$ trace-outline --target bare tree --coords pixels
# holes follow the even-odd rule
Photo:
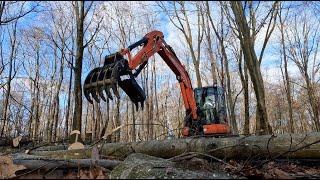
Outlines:
[[[224,27],[224,20],[222,12],[222,5],[221,8],[221,16],[220,23],[221,27],[220,30],[221,32],[219,34],[218,30],[214,24],[211,14],[210,9],[209,3],[207,2],[206,1],[206,6],[207,14],[209,18],[211,26],[213,29],[218,40],[220,47],[222,55],[222,60],[225,70],[226,77],[227,101],[229,111],[228,111],[230,115],[229,114],[230,119],[232,132],[235,134],[238,134],[238,129],[236,121],[235,112],[235,98],[233,101],[232,95],[230,82],[229,61],[225,47],[224,36],[225,36]],[[221,84],[224,85],[224,82]]]
[[[288,9],[284,16],[282,13],[284,12],[282,3],[280,3],[279,7],[280,7],[277,14],[279,18],[280,27],[279,27],[281,35],[281,45],[282,47],[281,52],[283,56],[282,61],[283,59],[284,65],[284,79],[286,94],[286,96],[288,104],[289,118],[289,122],[290,132],[293,133],[294,133],[293,113],[292,106],[292,98],[291,91],[290,79],[288,71],[288,60],[287,56],[285,38],[285,34],[284,30],[285,22],[287,18],[289,11]]]
[[[207,49],[208,53],[211,63],[211,72],[212,76],[213,84],[218,84],[217,77],[217,63],[215,58],[214,55],[212,46],[211,31],[209,20],[209,18],[211,18],[209,6],[208,2],[206,2],[207,11],[206,16],[206,22],[205,24],[206,28],[205,33],[207,41]]]
[[[74,72],[75,70],[74,79],[74,103],[75,101],[73,116],[73,124],[72,126],[74,130],[79,130],[81,133],[82,117],[82,97],[81,78],[83,59],[83,54],[84,50],[92,40],[98,31],[101,20],[98,24],[96,30],[86,43],[84,43],[84,34],[86,29],[88,28],[84,28],[85,19],[89,12],[93,4],[93,2],[89,2],[91,3],[85,9],[85,2],[83,1],[73,1],[72,4],[76,19],[76,44],[75,63]]]
[[[262,25],[256,28],[254,22],[250,29],[244,10],[245,9],[241,1],[237,1],[230,2],[231,7],[234,17],[234,19],[227,13],[232,21],[235,25],[238,32],[238,38],[239,38],[244,55],[244,59],[248,68],[251,79],[256,97],[257,102],[256,119],[256,134],[265,134],[273,132],[270,125],[269,125],[266,106],[265,97],[264,85],[263,80],[261,73],[260,66],[265,48],[273,30],[275,26],[276,14],[278,7],[278,2],[274,2],[267,15],[263,22],[260,24],[264,24],[267,18],[270,17],[266,33],[261,52],[259,58],[257,56],[254,47],[254,43],[256,36],[257,32],[262,28]],[[251,12],[250,21],[252,22],[256,21],[254,17]]]
[[[38,3],[32,3],[25,1],[0,1],[0,26],[3,25],[13,22],[25,16],[30,13],[35,11],[38,6]],[[31,7],[29,8],[25,8],[29,6]]]
[[[10,44],[10,56],[8,60],[9,64],[9,72],[8,79],[6,84],[7,86],[6,90],[4,103],[3,108],[2,117],[1,117],[3,121],[1,130],[0,137],[2,137],[7,131],[8,119],[8,115],[9,101],[11,90],[11,82],[13,79],[16,73],[15,68],[15,62],[17,51],[18,42],[17,41],[17,28],[18,20],[17,22],[16,20],[12,26],[12,32],[9,32]]]
[[[294,62],[298,68],[303,78],[305,85],[301,86],[307,91],[307,95],[310,106],[311,106],[312,118],[315,125],[315,130],[320,132],[319,111],[319,97],[317,97],[316,89],[317,87],[317,82],[316,78],[320,68],[320,64],[317,60],[319,48],[320,41],[319,34],[319,29],[320,25],[319,21],[309,19],[308,15],[306,11],[302,16],[298,17],[296,14],[294,17],[293,26],[290,30],[286,32],[286,37],[288,45],[287,52],[288,50],[288,58]]]
[[[203,40],[204,32],[205,29],[203,23],[204,25],[204,16],[201,9],[204,8],[199,4],[201,3],[194,3],[196,4],[197,12],[197,28],[196,33],[197,31],[195,42],[193,42],[194,41],[193,32],[191,29],[191,23],[189,19],[188,9],[187,11],[186,4],[188,2],[180,1],[176,1],[170,2],[173,6],[173,10],[168,9],[168,8],[164,3],[160,1],[158,4],[164,11],[170,20],[171,23],[183,34],[188,45],[193,64],[194,64],[196,75],[197,81],[197,85],[198,87],[202,87],[202,83],[200,74],[200,70],[201,44]],[[175,21],[176,18],[178,22]],[[197,45],[195,47],[194,43]],[[173,14],[170,12],[173,11]]]

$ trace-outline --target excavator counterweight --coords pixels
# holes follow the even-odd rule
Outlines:
[[[146,96],[142,88],[140,87],[135,79],[146,65],[150,57],[157,52],[164,61],[174,73],[180,85],[182,98],[186,109],[185,126],[183,130],[183,136],[201,135],[228,134],[230,133],[228,124],[225,119],[226,115],[225,109],[224,94],[215,87],[206,87],[193,89],[189,75],[184,66],[180,61],[173,50],[164,40],[163,32],[157,31],[151,31],[140,40],[124,49],[121,49],[120,51],[105,57],[104,66],[95,68],[89,72],[84,82],[84,95],[90,103],[93,103],[92,98],[99,103],[101,99],[106,102],[104,91],[108,98],[112,99],[111,90],[112,90],[116,97],[120,98],[118,86],[128,95],[130,99],[135,105],[138,111],[139,103],[142,109]],[[143,47],[133,56],[131,54],[131,50],[136,48],[139,46]]]

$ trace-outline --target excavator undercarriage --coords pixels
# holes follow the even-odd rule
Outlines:
[[[138,110],[140,105],[142,109],[146,98],[144,91],[138,84],[135,79],[148,62],[148,59],[156,53],[158,53],[169,67],[175,74],[180,86],[183,99],[186,110],[185,126],[182,132],[184,136],[205,135],[213,135],[230,134],[229,126],[226,120],[226,110],[225,106],[224,93],[222,87],[212,86],[193,89],[190,78],[185,68],[181,63],[172,48],[164,41],[162,32],[158,31],[153,31],[145,35],[141,40],[118,52],[105,57],[104,66],[95,68],[89,72],[84,82],[84,95],[89,102],[93,103],[92,98],[99,103],[101,99],[106,102],[105,91],[107,98],[113,99],[111,89],[116,97],[120,98],[118,86],[127,94]],[[143,47],[132,57],[131,50],[139,46]]]

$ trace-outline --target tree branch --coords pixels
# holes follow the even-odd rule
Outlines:
[[[100,29],[100,25],[103,19],[103,16],[100,21],[99,21],[94,33],[91,37],[85,44],[83,47],[86,48],[87,47],[90,42],[91,44],[91,42],[96,35]]]

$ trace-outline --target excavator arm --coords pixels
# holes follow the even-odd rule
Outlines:
[[[138,76],[147,63],[150,57],[157,53],[158,53],[169,67],[174,73],[180,85],[182,95],[187,114],[190,114],[192,119],[197,120],[197,110],[190,78],[184,66],[183,66],[170,46],[165,43],[163,33],[159,31],[152,31],[147,34],[140,40],[124,49],[121,49],[119,52],[106,56],[104,66],[93,69],[88,75],[85,80],[84,87],[84,93],[89,102],[94,103],[90,97],[90,94],[98,103],[100,101],[99,95],[105,102],[105,98],[102,92],[104,88],[108,97],[112,99],[110,89],[112,89],[115,95],[119,98],[119,94],[116,85],[117,83],[125,92],[136,105],[138,110],[138,103],[140,102],[143,109],[143,103],[145,99],[145,95],[143,90],[136,82],[134,78]],[[132,57],[131,51],[139,46],[144,46]],[[130,75],[124,81],[121,77]],[[124,59],[124,56],[127,56],[128,60]]]
[[[184,104],[187,112],[190,112],[192,119],[197,120],[197,114],[196,103],[194,97],[193,90],[190,78],[185,68],[181,63],[172,48],[164,41],[164,37],[162,32],[158,31],[152,31],[144,36],[141,40],[125,49],[121,50],[119,54],[128,56],[129,68],[132,70],[138,68],[135,75],[136,76],[147,63],[150,57],[157,53],[161,56],[164,61],[174,73],[180,85],[182,95]],[[133,58],[131,55],[131,50],[139,45],[143,45],[143,47]]]

